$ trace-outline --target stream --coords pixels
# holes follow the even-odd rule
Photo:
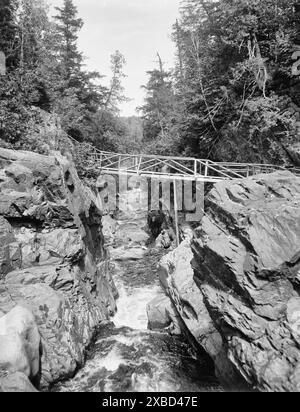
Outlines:
[[[166,252],[151,246],[143,250],[143,257],[135,260],[114,260],[114,279],[119,292],[118,311],[111,323],[101,328],[92,349],[88,352],[85,366],[80,370],[74,378],[57,386],[54,391],[63,392],[198,392],[223,391],[215,377],[212,363],[205,355],[198,357],[186,339],[181,336],[172,336],[167,333],[147,331],[148,323],[146,309],[147,304],[157,295],[160,289],[157,273],[157,265],[160,259]]]

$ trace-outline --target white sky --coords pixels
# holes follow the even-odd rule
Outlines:
[[[127,96],[133,100],[122,107],[122,115],[126,116],[135,115],[135,107],[142,105],[144,93],[140,86],[147,83],[146,72],[155,66],[157,50],[166,64],[166,68],[173,66],[174,58],[174,46],[170,37],[173,25],[177,19],[180,0],[73,0],[78,8],[80,17],[83,18],[85,24],[80,34],[79,47],[88,59],[87,64],[88,69],[98,71],[102,74],[109,76],[110,72],[110,56],[117,48],[124,55],[127,61],[125,72],[128,76],[124,81]],[[49,0],[49,4],[61,6],[64,0]]]

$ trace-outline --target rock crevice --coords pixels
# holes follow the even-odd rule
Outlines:
[[[44,156],[29,152],[17,152],[1,148],[0,154],[0,310],[4,316],[19,305],[30,311],[35,318],[39,330],[43,350],[41,355],[40,388],[47,388],[53,383],[73,375],[76,370],[84,361],[85,351],[100,323],[107,320],[115,310],[116,290],[109,271],[109,262],[105,248],[102,232],[102,216],[92,192],[82,184],[78,177],[73,164],[58,154],[54,156]],[[7,369],[3,364],[0,368]]]
[[[221,380],[234,388],[245,383],[251,388],[263,391],[300,391],[300,299],[299,290],[300,268],[300,178],[288,172],[276,173],[233,182],[226,181],[216,184],[206,199],[206,213],[192,243],[183,242],[178,249],[170,253],[160,264],[160,277],[163,287],[175,306],[183,322],[202,348],[211,356],[215,363],[217,373]]]

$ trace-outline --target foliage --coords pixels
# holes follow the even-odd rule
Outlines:
[[[120,103],[127,101],[127,99],[124,95],[124,88],[122,85],[122,80],[126,77],[123,71],[124,66],[126,63],[124,56],[117,50],[111,57],[111,65],[112,77],[109,89],[106,95],[105,102],[104,106],[105,110],[109,110],[114,113],[118,113],[118,107]]]
[[[164,70],[163,63],[158,53],[158,60],[159,68],[148,72],[149,79],[147,85],[143,86],[146,93],[145,102],[143,106],[138,109],[142,113],[143,127],[143,134],[145,151],[155,154],[164,153],[171,153],[176,151],[176,146],[174,136],[174,126],[177,113],[176,99],[172,81],[172,72]]]
[[[36,114],[32,107],[36,103],[39,98],[39,96],[34,86],[35,76],[31,71],[25,73],[21,70],[17,70],[13,74],[9,74],[5,77],[1,75],[0,80],[0,139],[12,144],[16,148],[22,147],[23,137],[26,133],[28,123]]]
[[[98,72],[87,72],[84,67],[84,57],[78,49],[78,37],[83,23],[72,0],[64,0],[62,8],[57,8],[54,21],[49,19],[49,11],[45,0],[0,0],[0,50],[4,51],[7,57],[7,75],[0,77],[0,140],[16,148],[24,148],[43,152],[45,142],[38,142],[31,131],[41,122],[39,108],[59,118],[62,130],[77,140],[90,142],[101,148],[115,148],[114,140],[119,139],[122,131],[118,117],[118,105],[125,100],[122,84],[125,59],[119,51],[112,56],[112,77],[110,89],[99,84],[102,77]]]
[[[141,149],[144,153],[144,146],[142,141],[143,139],[143,124],[142,120],[138,117],[133,116],[131,117],[125,117],[120,119],[120,123],[122,128],[123,128],[123,132],[116,141],[116,150],[118,153],[122,153],[137,154],[141,153]]]
[[[78,77],[80,73],[83,60],[83,56],[78,50],[77,44],[78,38],[78,33],[84,25],[82,19],[77,17],[78,12],[72,0],[64,0],[63,8],[56,7],[58,14],[54,17],[57,22],[56,27],[59,36],[58,51],[58,57],[60,64],[60,69],[63,76],[68,82],[71,87],[79,81]]]
[[[177,64],[175,72],[176,97],[180,106],[179,116],[176,125],[180,139],[180,151],[185,154],[225,161],[256,161],[281,163],[285,155],[284,146],[296,139],[295,121],[288,112],[286,102],[290,99],[300,105],[292,86],[294,80],[291,76],[291,58],[299,31],[299,17],[295,13],[293,2],[282,0],[267,0],[263,2],[256,0],[225,0],[213,1],[186,0],[182,2],[180,21],[174,27],[174,40],[177,46]]]
[[[300,7],[296,1],[279,0],[181,0],[180,19],[174,24],[173,39],[176,46],[176,64],[173,70],[165,70],[163,61],[158,53],[158,66],[148,72],[149,79],[145,87],[145,102],[140,108],[141,119],[120,119],[119,114],[120,104],[126,101],[123,88],[125,59],[118,50],[111,57],[111,79],[107,88],[101,84],[102,76],[98,73],[85,71],[84,58],[78,47],[78,37],[83,23],[72,0],[64,0],[62,7],[56,9],[54,21],[50,19],[46,2],[38,0],[0,0],[0,50],[5,52],[7,59],[7,76],[0,76],[0,144],[16,148],[24,148],[44,152],[45,144],[32,132],[41,122],[41,110],[60,119],[61,130],[78,141],[92,144],[100,149],[136,153],[141,151],[156,154],[180,154],[222,161],[243,161],[275,163],[290,163],[287,147],[299,141],[300,103],[300,86],[299,77],[292,76],[292,54],[300,44]]]
[[[19,46],[18,35],[18,28],[16,22],[16,17],[17,5],[16,1],[12,0],[1,0],[0,13],[0,50],[5,53],[6,57],[6,63],[8,68],[13,67],[17,63],[18,55],[17,51]]]

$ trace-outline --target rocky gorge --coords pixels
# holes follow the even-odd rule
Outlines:
[[[18,152],[1,148],[0,153],[0,368],[0,388],[5,391],[32,391],[38,389],[47,390],[53,383],[71,376],[84,362],[85,352],[100,324],[107,321],[116,309],[115,299],[117,292],[110,274],[109,263],[102,233],[101,212],[97,199],[93,192],[82,184],[72,163],[58,153],[48,157],[29,152]]]
[[[221,390],[215,377],[210,359],[203,353],[197,357],[184,337],[171,335],[169,331],[153,332],[147,330],[146,304],[158,293],[157,263],[166,252],[159,247],[152,250],[148,245],[151,236],[146,232],[147,222],[147,211],[128,211],[119,215],[117,220],[102,212],[104,207],[97,193],[84,185],[79,179],[73,163],[56,151],[47,156],[33,153],[0,149],[0,204],[1,238],[0,261],[1,274],[0,283],[0,392],[15,392],[57,391],[61,392],[138,391],[202,391]],[[158,234],[162,229],[165,233],[160,242],[166,239],[169,247],[168,232],[163,224],[163,215],[158,212],[158,218],[150,217],[152,228]],[[125,194],[131,204],[138,194],[134,189]]]
[[[213,363],[203,350],[196,350],[181,333],[180,329],[171,321],[167,328],[158,331],[157,325],[148,323],[147,304],[154,296],[161,295],[157,271],[158,262],[167,253],[166,249],[170,246],[173,233],[168,215],[158,211],[152,211],[148,214],[147,208],[142,207],[143,202],[136,201],[147,198],[148,193],[138,185],[122,192],[122,203],[128,206],[117,213],[103,215],[103,231],[110,259],[111,272],[118,291],[117,312],[108,324],[100,326],[96,339],[87,352],[85,365],[73,378],[55,385],[53,391],[64,392],[200,392],[223,391],[215,376]],[[162,236],[154,242],[155,238],[161,232]],[[172,310],[172,318],[176,317],[175,310]]]
[[[217,183],[207,196],[203,221],[195,231],[193,240],[184,242],[161,260],[159,271],[160,282],[165,293],[165,299],[152,301],[149,306],[150,321],[157,320],[157,313],[161,313],[161,327],[165,327],[170,321],[170,306],[176,309],[176,321],[210,356],[214,362],[217,375],[224,386],[229,389],[268,391],[300,391],[300,385],[300,188],[300,177],[284,171],[268,175],[260,175],[247,179]]]
[[[47,390],[68,391],[211,391],[215,390],[300,391],[300,178],[287,171],[216,183],[206,196],[204,217],[197,227],[182,225],[180,246],[174,244],[175,235],[168,217],[166,224],[161,213],[129,210],[115,218],[103,214],[103,206],[98,194],[79,180],[74,163],[56,151],[48,156],[0,148],[0,391],[6,392]],[[126,195],[129,204],[143,194],[131,189]],[[152,244],[146,229],[147,221],[154,235]]]

